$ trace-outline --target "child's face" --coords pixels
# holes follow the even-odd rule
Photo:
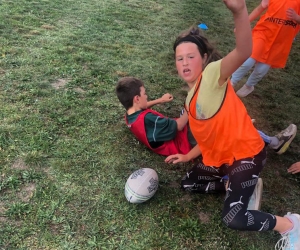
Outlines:
[[[179,75],[183,80],[189,84],[194,84],[202,72],[202,68],[205,61],[204,60],[201,56],[201,55],[198,49],[197,45],[191,42],[180,43],[176,48],[175,57],[176,63],[176,67]]]
[[[141,109],[146,109],[147,107],[147,99],[148,97],[146,93],[145,87],[142,86],[140,89],[141,90],[140,92],[140,96],[138,97],[139,99],[139,105]]]

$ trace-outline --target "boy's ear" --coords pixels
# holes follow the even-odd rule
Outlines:
[[[133,102],[134,103],[139,103],[139,96],[137,94],[135,97],[134,95]]]

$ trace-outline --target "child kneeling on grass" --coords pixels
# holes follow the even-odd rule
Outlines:
[[[193,28],[177,37],[174,47],[176,66],[179,75],[188,85],[190,90],[186,99],[186,109],[188,113],[190,127],[199,147],[194,152],[196,157],[202,153],[202,161],[201,168],[190,170],[200,172],[205,174],[198,176],[204,180],[211,178],[229,176],[228,185],[222,213],[222,220],[227,227],[238,230],[247,231],[260,231],[275,230],[283,236],[276,244],[277,249],[291,249],[295,250],[300,248],[300,215],[288,213],[283,217],[256,210],[248,210],[249,201],[266,161],[266,151],[264,142],[253,125],[244,105],[233,89],[229,78],[251,54],[252,43],[251,30],[245,0],[223,0],[228,9],[232,12],[236,29],[236,48],[222,59],[209,42],[200,33],[199,28]],[[207,184],[207,192],[214,189],[214,182]],[[165,159],[168,163],[179,156],[170,156]],[[190,173],[185,176],[188,180]]]

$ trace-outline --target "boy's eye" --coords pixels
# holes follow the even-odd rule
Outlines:
[[[181,61],[183,59],[181,58],[177,58],[177,61]]]

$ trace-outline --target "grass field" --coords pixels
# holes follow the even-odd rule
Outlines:
[[[180,179],[192,164],[164,165],[164,157],[155,155],[135,140],[123,121],[124,109],[118,102],[114,91],[116,82],[121,76],[134,76],[144,79],[150,99],[157,98],[167,92],[174,94],[174,102],[154,107],[159,111],[171,117],[179,116],[186,93],[184,83],[177,77],[173,60],[172,44],[179,32],[195,24],[206,23],[209,28],[205,34],[214,41],[223,55],[229,52],[234,46],[233,22],[230,14],[221,1],[164,0],[158,1],[120,0],[40,0],[2,0],[0,4],[0,84],[1,118],[0,131],[0,249],[124,249],[132,250],[203,249],[264,250],[273,249],[280,235],[273,232],[238,232],[226,229],[220,220],[224,195],[204,195],[184,193],[179,188]],[[272,69],[249,97],[243,99],[258,128],[272,135],[292,123],[300,125],[300,84],[299,80],[300,40],[297,36],[285,69]],[[270,150],[267,164],[262,174],[264,185],[262,210],[283,216],[287,211],[300,213],[300,176],[287,174],[286,169],[294,162],[300,160],[300,138],[298,134],[286,154],[279,156]],[[126,180],[131,173],[142,167],[149,167],[156,170],[160,179],[158,191],[152,199],[140,205],[130,204],[125,200],[124,189]],[[250,11],[258,4],[258,0],[248,0],[247,4]]]

